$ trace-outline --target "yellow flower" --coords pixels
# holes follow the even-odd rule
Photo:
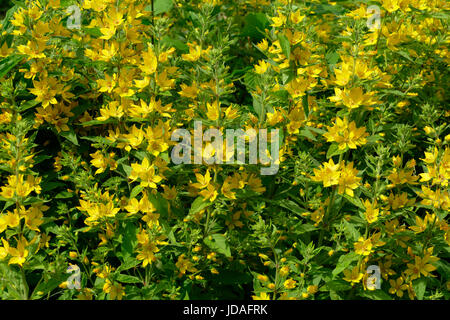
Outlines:
[[[373,93],[365,94],[363,93],[363,89],[360,87],[354,87],[349,90],[346,88],[342,90],[338,88],[335,88],[335,96],[329,97],[329,101],[330,100],[334,102],[338,102],[338,104],[343,104],[350,109],[355,109],[363,105],[371,105],[377,102],[373,98]]]
[[[333,185],[337,185],[339,181],[340,172],[338,171],[339,167],[339,164],[334,164],[333,160],[334,159],[330,158],[329,163],[325,162],[323,163],[321,168],[317,169],[313,169],[314,175],[314,176],[310,178],[314,181],[323,183],[324,187],[328,187]]]
[[[157,74],[156,78],[156,82],[158,86],[159,86],[161,91],[166,91],[172,89],[175,85],[175,79],[171,79],[167,77],[167,71],[165,70],[162,72]]]
[[[147,50],[143,52],[141,56],[142,58],[142,62],[141,69],[145,74],[150,75],[156,72],[157,68],[157,59],[151,46],[149,46]]]
[[[310,285],[307,287],[307,291],[311,294],[314,294],[318,292],[318,286],[316,285]]]
[[[338,194],[346,194],[351,197],[355,196],[353,190],[357,188],[360,184],[361,178],[357,177],[358,171],[357,169],[353,168],[353,162],[351,162],[346,165],[342,165],[338,181]]]
[[[190,184],[194,187],[198,189],[201,189],[206,188],[211,180],[211,178],[209,170],[207,170],[204,176],[199,173],[195,173],[195,175],[197,179],[197,183]]]
[[[220,105],[216,99],[212,104],[208,103],[207,104],[207,112],[206,114],[209,120],[214,121],[218,120],[218,119],[220,115]]]
[[[205,198],[205,200],[208,200],[212,202],[215,200],[218,195],[218,193],[216,189],[213,185],[209,184],[208,184],[207,188],[202,190],[199,194]]]
[[[264,275],[260,275],[260,273],[257,277],[257,279],[263,282],[265,282],[269,281],[269,280],[268,276]]]
[[[263,60],[260,60],[258,64],[254,66],[255,68],[255,72],[258,74],[264,74],[267,70],[270,65],[271,64],[269,64]]]
[[[279,10],[278,12],[278,16],[276,17],[271,17],[271,18],[273,22],[271,25],[271,26],[276,27],[276,28],[282,26],[285,22],[286,24],[287,17],[283,15]]]
[[[404,272],[409,276],[410,276],[410,280],[413,280],[421,277],[421,275],[425,276],[426,277],[430,276],[431,277],[435,277],[430,273],[435,270],[436,270],[436,267],[429,263],[427,262],[434,262],[440,259],[432,256],[428,253],[429,254],[425,254],[423,258],[418,257],[420,256],[415,256],[414,263],[408,263],[407,265],[408,269]]]
[[[23,267],[23,263],[25,263],[27,257],[29,252],[26,248],[29,244],[26,239],[22,236],[17,242],[17,246],[16,248],[10,247],[8,248],[8,252],[11,257],[8,263],[9,264],[17,264]]]
[[[3,238],[1,238],[1,239],[3,246],[4,247],[0,246],[0,261],[5,259],[7,257],[9,250],[9,243]]]
[[[364,275],[362,274],[364,273],[360,273],[359,268],[360,267],[356,266],[350,271],[351,270],[344,270],[343,272],[345,277],[343,279],[346,281],[351,283],[352,285],[356,283],[360,282]]]
[[[290,278],[286,280],[283,284],[286,289],[292,289],[296,287],[296,284],[297,282],[291,278]]]
[[[307,78],[303,77],[297,77],[288,83],[286,89],[291,95],[294,99],[305,95],[305,91],[309,88],[310,83]]]
[[[373,245],[371,239],[367,239],[366,241],[363,237],[360,237],[357,242],[354,243],[355,252],[360,255],[364,255],[365,256],[369,255],[372,251]]]
[[[375,209],[376,205],[377,205],[377,201],[375,199],[374,203],[367,199],[364,203],[366,210],[364,213],[366,219],[369,224],[372,223],[376,222],[378,220],[379,210],[380,209]]]
[[[139,105],[133,104],[131,108],[129,110],[130,114],[135,117],[141,117],[146,118],[154,109],[155,103],[156,103],[154,98],[152,96],[152,98],[149,104],[147,104],[144,100],[140,99],[140,103]]]
[[[1,225],[3,222],[4,227],[3,231],[6,227],[13,228],[18,227],[21,219],[21,218],[17,210],[14,210],[14,212],[8,212],[4,215],[0,216],[0,218],[2,221],[0,223],[0,230],[2,230]]]
[[[370,134],[366,133],[365,127],[356,128],[356,124],[353,120],[350,124],[347,118],[342,119],[337,116],[335,124],[331,127],[328,127],[328,131],[322,135],[327,139],[327,142],[337,142],[341,151],[347,148],[354,149],[367,143],[366,137]]]
[[[190,260],[185,257],[185,254],[181,254],[178,258],[178,260],[175,265],[179,270],[179,274],[178,276],[180,277],[185,274],[186,274],[186,271],[191,272],[197,272],[197,270],[193,265],[193,264]]]
[[[119,283],[112,283],[111,280],[107,279],[103,287],[103,291],[106,293],[109,293],[109,296],[111,300],[122,300],[122,297],[125,296],[125,291],[123,286]]]
[[[129,178],[133,181],[140,179],[140,185],[144,187],[148,187],[156,189],[158,184],[163,179],[158,175],[156,174],[154,166],[150,164],[146,156],[143,160],[141,165],[136,163],[131,164],[132,170],[131,174]]]
[[[291,21],[295,24],[297,24],[301,22],[306,16],[301,14],[301,10],[296,10],[298,11],[293,12],[290,17]]]
[[[118,101],[112,101],[105,107],[100,108],[100,110],[101,116],[97,117],[96,120],[104,121],[110,118],[110,117],[115,118],[121,118],[124,114],[123,108]]]
[[[415,220],[417,225],[408,227],[415,232],[417,234],[425,231],[427,227],[427,218],[422,219],[418,216],[416,214]]]
[[[83,288],[81,293],[77,295],[77,299],[80,300],[93,300],[93,295],[94,293],[92,289],[87,288]]]
[[[258,296],[253,295],[252,298],[254,300],[271,300],[270,297],[270,295],[265,292],[261,292]]]
[[[288,275],[290,270],[288,266],[283,266],[279,271],[280,275],[284,277]]]
[[[178,92],[180,95],[180,96],[189,98],[194,99],[197,97],[199,90],[199,89],[194,81],[191,86],[189,86],[185,84],[181,83],[181,88],[182,90]]]
[[[149,264],[153,263],[157,259],[155,255],[159,250],[156,245],[155,243],[146,243],[146,244],[141,246],[141,248],[136,252],[138,252],[137,259],[143,261],[143,264],[142,264],[144,268]]]
[[[182,59],[186,61],[194,62],[198,60],[200,57],[202,53],[202,49],[201,46],[200,46],[195,43],[192,44],[188,42],[189,52],[188,54],[182,54]]]
[[[117,28],[116,30],[116,26],[112,25],[108,25],[110,26],[100,28],[100,33],[101,31],[102,35],[100,38],[101,39],[109,40],[111,37],[115,35]]]
[[[390,13],[397,11],[399,8],[400,10],[399,1],[400,0],[382,0],[382,4],[383,8],[387,10]]]
[[[400,299],[403,295],[403,291],[406,290],[407,290],[408,285],[403,283],[404,281],[403,277],[400,277],[396,280],[389,280],[391,287],[389,290],[390,295],[391,294],[396,294]]]
[[[104,172],[107,167],[107,163],[105,158],[103,156],[102,152],[99,150],[98,150],[94,153],[93,153],[89,155],[93,158],[90,162],[94,167],[98,168],[94,174],[99,174],[103,172]]]
[[[55,77],[48,78],[44,77],[41,81],[33,80],[33,84],[34,88],[28,90],[37,97],[34,99],[38,102],[41,102],[44,109],[50,104],[57,104],[57,100],[55,96],[62,86],[58,83]]]
[[[263,39],[261,42],[256,45],[261,51],[264,51],[268,49],[268,44],[267,39]]]

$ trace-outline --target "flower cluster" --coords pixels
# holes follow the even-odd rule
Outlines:
[[[341,2],[278,0],[164,0],[23,0],[9,9],[0,25],[0,263],[0,299],[382,299],[450,299],[449,251],[450,161],[448,16],[449,4],[444,0],[388,0]],[[229,129],[258,133],[264,129],[279,130],[279,169],[275,175],[260,175],[265,162],[219,163],[210,160],[228,154],[230,150],[204,138],[199,145],[202,161],[178,165],[171,160],[172,132],[181,128],[192,134],[199,120],[205,129],[216,129],[223,134]],[[68,280],[68,266],[81,275],[75,289]],[[369,5],[379,7],[379,21],[373,25]],[[239,150],[249,159],[251,150]],[[246,143],[257,139],[249,133]],[[380,274],[367,271],[374,267]],[[79,10],[66,11],[72,5]]]

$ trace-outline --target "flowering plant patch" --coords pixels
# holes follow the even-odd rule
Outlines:
[[[449,2],[440,0],[321,1],[265,0],[19,0],[3,14],[0,38],[0,299],[362,299],[449,299],[450,278],[448,213],[450,208],[449,43]]]

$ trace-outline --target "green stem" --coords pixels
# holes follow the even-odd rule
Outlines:
[[[23,285],[24,291],[24,296],[23,300],[28,300],[29,288],[26,279],[25,272],[23,268],[24,267],[20,267],[21,271]]]
[[[152,13],[151,17],[152,21],[152,26],[153,30],[152,37],[152,43],[154,46],[154,0],[151,0],[151,9]]]
[[[209,226],[209,222],[211,214],[211,209],[209,206],[207,209],[207,217],[204,230],[204,236],[205,238],[208,232]]]
[[[330,216],[332,207],[333,207],[336,195],[337,186],[333,186],[332,195],[331,193],[330,201],[328,205],[327,210],[324,215],[323,220],[323,227],[321,230],[319,237],[318,247],[320,247],[322,244],[325,231],[325,227],[327,227],[327,223],[328,219]],[[345,153],[341,153],[339,157],[338,163],[339,165],[342,161]]]
[[[277,293],[278,284],[279,272],[279,265],[278,256],[275,250],[275,248],[273,245],[271,248],[274,255],[276,269],[275,278],[275,284],[273,300],[275,300],[275,297]]]

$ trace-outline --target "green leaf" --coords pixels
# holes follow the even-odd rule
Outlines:
[[[318,128],[306,126],[304,127],[313,132],[317,132],[315,133],[322,135],[326,132],[326,130]]]
[[[96,27],[92,28],[82,27],[83,31],[87,33],[87,34],[96,38],[101,37],[103,35],[101,31],[100,32],[100,28]]]
[[[260,116],[261,118],[261,113],[265,112],[265,110],[263,110],[263,106],[259,100],[254,95],[253,100],[253,109],[259,118]]]
[[[168,214],[168,202],[165,198],[161,196],[162,195],[158,193],[156,194],[151,194],[148,196],[149,200],[154,206],[158,213],[161,214],[161,218],[166,218]]]
[[[127,164],[121,164],[123,170],[127,177],[129,177],[131,174],[132,170],[131,166],[125,165]]]
[[[9,9],[6,13],[4,18],[0,23],[2,26],[0,30],[9,32],[9,30],[14,28],[14,27],[11,22],[11,19],[16,11],[21,8],[19,5],[15,4],[14,6]]]
[[[123,283],[142,283],[142,281],[138,278],[134,276],[122,274],[119,274],[116,280]]]
[[[99,120],[94,120],[82,122],[80,125],[85,126],[101,125],[113,123],[117,122],[117,120],[113,118],[109,118],[109,119],[103,121]]]
[[[383,141],[384,139],[383,137],[377,134],[376,135],[372,135],[368,137],[367,138],[367,142],[370,143],[378,143],[379,141]]]
[[[440,260],[433,263],[437,268],[436,272],[437,271],[440,274],[445,277],[449,277],[447,276],[450,275],[450,263],[447,262],[443,260]]]
[[[338,291],[346,291],[352,289],[352,286],[347,282],[343,280],[332,280],[326,283],[326,284],[329,289],[337,292]]]
[[[44,295],[49,293],[51,292],[58,287],[61,283],[61,282],[66,280],[60,275],[56,276],[55,274],[52,274],[52,276],[45,280],[40,283],[39,284],[33,291],[33,296],[32,294],[31,299],[38,299],[43,297],[43,294],[42,296],[38,293],[44,293]],[[69,275],[66,276],[69,277]]]
[[[300,234],[310,232],[317,230],[318,229],[311,224],[305,223],[303,223],[301,224],[296,225],[294,230],[295,234],[299,235]]]
[[[333,276],[335,276],[342,272],[344,270],[348,268],[352,262],[358,260],[359,256],[354,252],[350,252],[350,253],[340,256],[335,269],[332,272]]]
[[[121,246],[121,251],[124,257],[130,256],[132,255],[134,251],[134,247],[136,246],[137,240],[136,233],[137,235],[137,228],[134,223],[127,222],[124,229],[122,232],[123,236],[123,238]]]
[[[339,59],[339,54],[336,52],[328,52],[325,57],[327,61],[330,65],[335,65]]]
[[[426,290],[427,280],[427,279],[422,277],[422,278],[417,279],[412,282],[413,288],[418,300],[422,300]]]
[[[246,88],[247,86],[248,91],[254,91],[256,87],[256,78],[257,80],[256,73],[255,73],[251,71],[252,67],[251,69],[250,67],[250,71],[245,73],[244,77],[244,81]]]
[[[61,130],[60,135],[68,140],[77,146],[79,145],[78,142],[77,136],[76,135],[72,128],[70,131],[62,131]]]
[[[212,250],[225,255],[227,257],[231,257],[231,252],[226,240],[225,236],[221,234],[214,234],[204,239],[204,243]]]
[[[250,37],[256,40],[262,39],[265,35],[265,29],[269,27],[270,23],[269,19],[267,18],[265,14],[261,13],[249,13],[245,18],[245,22],[244,27],[242,31],[242,35]]]
[[[82,136],[84,137],[80,137],[80,139],[87,140],[96,143],[104,144],[109,145],[113,145],[114,143],[110,140],[107,139],[107,138],[99,136],[90,137],[86,136]]]
[[[39,102],[35,100],[30,100],[23,103],[22,103],[20,107],[18,107],[18,111],[21,112],[22,112],[31,108],[38,104],[39,104]]]
[[[234,286],[238,284],[251,283],[253,279],[251,275],[247,273],[242,273],[234,271],[229,270],[225,270],[220,272],[221,273],[217,275],[212,278],[219,283],[226,285],[232,285]]]
[[[343,298],[337,294],[337,292],[333,290],[330,290],[330,296],[331,300],[343,300]]]
[[[154,8],[154,14],[157,15],[167,12],[173,7],[173,3],[172,0],[155,0],[153,4]],[[152,11],[152,9],[151,5],[147,5],[145,8],[146,11]]]
[[[306,129],[302,129],[299,134],[301,135],[299,136],[303,136],[311,140],[316,141],[317,141],[317,140],[310,130],[305,128]]]
[[[23,204],[27,204],[25,205],[36,203],[42,203],[51,201],[49,200],[44,200],[37,197],[29,196],[25,199],[27,200],[24,200]]]
[[[54,196],[55,199],[65,199],[72,198],[75,194],[76,193],[65,191],[63,191]]]
[[[285,35],[279,34],[278,37],[278,39],[280,43],[281,48],[283,53],[286,57],[288,60],[290,57],[290,45],[289,41]]]
[[[189,211],[189,215],[193,215],[199,212],[212,204],[210,201],[206,200],[202,197],[197,197],[192,204],[190,209]]]
[[[23,56],[21,55],[13,54],[5,58],[0,61],[0,79],[1,79],[13,68],[23,59]]]
[[[372,290],[374,291],[368,290],[363,290],[359,292],[359,296],[373,300],[392,300],[392,297],[388,294],[382,290],[378,289],[379,290]]]
[[[305,209],[300,207],[298,204],[293,201],[285,199],[286,200],[281,200],[274,203],[276,203],[280,206],[291,211],[296,214],[301,216],[302,213],[310,213],[309,211]]]
[[[342,149],[344,150],[339,149],[339,145],[336,143],[332,143],[329,148],[327,152],[326,157],[328,159],[334,156],[339,155],[345,153],[348,149],[349,148]]]
[[[360,235],[360,234],[353,224],[350,223],[344,219],[343,218],[343,222],[345,226],[344,233],[347,239],[351,240],[352,241],[356,241],[359,239]]]
[[[400,55],[406,59],[413,63],[416,63],[410,56],[407,52],[401,50],[399,51],[392,51]]]
[[[353,198],[351,197],[345,193],[341,195],[351,203],[359,208],[363,210],[365,210],[365,208],[363,204],[359,198],[353,197]]]
[[[115,176],[108,179],[104,182],[102,186],[110,188],[115,187],[119,185],[124,181],[127,181],[124,178],[116,176]]]
[[[130,199],[136,198],[135,197],[139,194],[140,194],[143,189],[145,188],[140,185],[138,185],[134,187],[130,194]]]
[[[34,158],[34,163],[35,165],[49,159],[52,159],[53,157],[49,155],[46,155],[42,154],[40,155],[39,155],[35,157]]]
[[[3,210],[5,210],[11,206],[15,204],[15,202],[14,201],[6,200],[6,198],[0,197],[1,202],[2,201],[5,201],[5,204]]]
[[[181,52],[187,52],[189,51],[189,47],[186,44],[186,43],[180,40],[171,38],[167,36],[166,36],[160,41],[168,47],[173,47]]]

